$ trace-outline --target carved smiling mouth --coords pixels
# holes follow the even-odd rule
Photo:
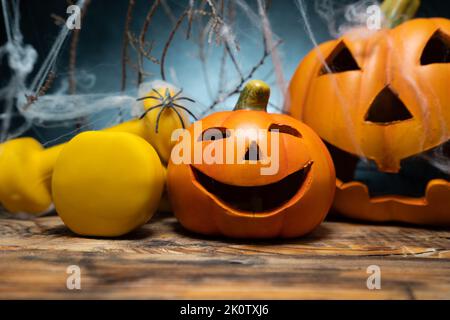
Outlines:
[[[358,157],[342,150],[324,141],[328,148],[335,164],[337,178],[345,183],[355,181],[363,183],[368,187],[370,197],[375,198],[385,196],[400,196],[412,198],[421,198],[425,197],[427,187],[431,181],[438,179],[450,181],[450,175],[444,171],[450,162],[450,141],[433,149],[406,159],[401,162],[401,170],[397,173],[387,173],[379,171],[375,163],[371,160],[363,161]],[[442,165],[439,169],[439,163],[433,165],[433,160],[429,159],[439,160]]]
[[[228,207],[235,209],[241,212],[256,213],[266,213],[271,212],[284,205],[296,195],[301,189],[307,179],[309,173],[313,163],[311,160],[305,167],[291,174],[285,178],[277,182],[265,185],[257,186],[238,186],[226,184],[218,181],[208,176],[192,166],[191,167],[193,173],[196,180],[200,184],[210,193],[216,197],[224,204]]]

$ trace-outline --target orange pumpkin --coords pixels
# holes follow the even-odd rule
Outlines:
[[[450,133],[450,20],[437,18],[433,19],[415,19],[404,23],[393,29],[384,29],[368,34],[368,30],[353,30],[339,39],[325,43],[310,52],[297,68],[290,85],[286,110],[294,117],[303,121],[315,130],[328,145],[336,167],[337,178],[337,188],[334,206],[343,215],[353,218],[375,221],[398,221],[418,224],[441,225],[450,225],[449,141]],[[368,170],[370,178],[356,178],[356,167]],[[443,162],[433,166],[427,161],[430,157]],[[373,184],[374,180],[381,181],[380,187]],[[400,188],[390,188],[397,181]]]
[[[176,164],[173,159],[181,142],[173,150],[168,169],[168,189],[172,207],[177,218],[184,227],[192,231],[207,235],[222,235],[235,238],[248,238],[297,237],[309,233],[322,222],[331,206],[335,187],[335,174],[332,160],[320,138],[307,126],[286,115],[266,113],[266,107],[270,92],[269,87],[263,82],[254,80],[248,83],[242,93],[234,111],[214,113],[199,121],[189,128],[188,143],[191,153],[201,149],[203,160]],[[204,159],[210,149],[223,154],[224,158],[233,160],[212,163]],[[271,161],[278,161],[276,170],[268,175],[262,173],[268,166],[267,160],[270,154]],[[266,132],[266,135],[254,135],[249,132]],[[202,129],[199,133],[196,130],[200,125]],[[275,135],[267,134],[276,131]]]

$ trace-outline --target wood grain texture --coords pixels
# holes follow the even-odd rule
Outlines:
[[[316,232],[305,238],[296,240],[255,242],[204,238],[184,231],[172,216],[158,216],[148,224],[132,234],[115,240],[77,237],[66,228],[58,217],[45,217],[32,220],[0,219],[0,299],[20,298],[103,299],[123,298],[127,299],[168,298],[195,299],[199,298],[214,299],[399,299],[450,299],[450,230],[434,230],[397,226],[372,226],[340,222],[325,222]],[[373,291],[368,290],[366,284],[368,275],[366,271],[369,265],[379,265],[382,273],[382,289]],[[67,290],[66,285],[68,265],[78,265],[81,269],[81,290]]]

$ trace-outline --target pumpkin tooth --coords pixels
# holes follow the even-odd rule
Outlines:
[[[436,179],[429,181],[429,182],[426,189],[426,198],[431,200],[440,199],[438,202],[441,201],[448,201],[450,194],[450,182],[442,179]],[[444,197],[441,195],[445,195]]]

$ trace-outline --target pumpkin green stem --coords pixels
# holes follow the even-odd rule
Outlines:
[[[270,88],[268,84],[260,80],[250,80],[246,85],[242,91],[240,95],[237,103],[234,110],[247,110],[262,111],[266,111],[270,95]]]
[[[386,27],[393,28],[413,18],[416,14],[420,6],[421,2],[420,0],[386,0],[381,4],[381,9],[384,15],[385,19]]]

